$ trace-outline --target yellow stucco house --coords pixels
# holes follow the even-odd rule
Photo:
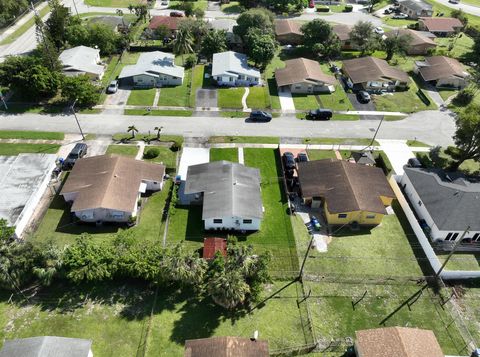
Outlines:
[[[395,196],[383,172],[380,168],[333,159],[326,159],[299,163],[297,168],[301,194],[305,204],[309,205],[313,208],[323,207],[328,224],[333,225],[340,225],[356,223],[360,225],[373,226],[380,224],[386,212],[386,206],[390,206]]]

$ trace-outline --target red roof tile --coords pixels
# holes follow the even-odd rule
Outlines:
[[[184,19],[178,17],[162,16],[153,16],[148,27],[150,29],[155,29],[162,25],[166,26],[169,29],[173,31],[178,29],[178,23]]]
[[[223,256],[226,257],[227,251],[227,243],[226,239],[220,238],[205,238],[204,240],[203,257],[205,259],[214,259],[217,251],[220,251]]]

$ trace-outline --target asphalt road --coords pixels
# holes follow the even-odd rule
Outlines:
[[[300,120],[293,117],[285,117],[275,118],[269,123],[247,123],[245,119],[210,117],[171,117],[149,116],[126,116],[103,114],[78,115],[84,133],[94,133],[100,135],[107,135],[126,131],[127,127],[133,124],[142,132],[153,131],[154,126],[164,126],[162,133],[182,135],[189,137],[204,137],[220,135],[253,136],[274,136],[294,138],[317,137],[360,138],[372,137],[380,121],[376,120],[348,121],[334,121],[324,122]],[[424,111],[412,115],[403,120],[395,121],[384,121],[379,131],[378,138],[385,139],[415,139],[436,145],[451,145],[455,127],[454,121],[450,112],[432,111]],[[8,130],[62,131],[68,133],[78,133],[78,128],[73,116],[65,115],[46,115],[34,114],[6,115],[2,114],[0,118],[0,130]]]
[[[464,11],[466,13],[471,14],[476,16],[480,16],[480,2],[478,6],[476,6],[470,5],[461,3],[457,4],[448,3],[450,2],[447,0],[434,0],[437,2],[448,7],[455,9],[460,9]]]

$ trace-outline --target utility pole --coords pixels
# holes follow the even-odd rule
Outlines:
[[[382,116],[382,117],[379,124],[371,141],[369,147],[372,147],[373,144],[380,128],[384,119],[385,116]]]
[[[463,233],[460,237],[460,238],[456,240],[454,246],[453,246],[451,251],[447,257],[438,271],[434,275],[436,279],[438,279],[441,273],[447,264],[450,259],[453,255],[461,243],[463,239],[469,230],[471,226],[467,226],[466,230]]]
[[[75,99],[75,100],[71,106],[72,107],[70,107],[74,116],[79,129],[82,136],[82,140],[85,140],[85,137],[81,127],[78,119],[76,115],[74,107],[76,103],[77,99]]]
[[[307,249],[303,260],[299,274],[299,275],[297,278],[298,281],[301,281],[303,276],[303,272],[304,268],[308,255],[309,252],[313,243],[314,237],[313,233],[312,235],[311,233],[311,238]]]

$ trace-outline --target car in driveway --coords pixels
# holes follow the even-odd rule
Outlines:
[[[253,122],[268,122],[272,120],[272,115],[269,113],[263,111],[255,110],[256,111],[252,111],[249,117],[249,120]]]
[[[297,154],[297,162],[307,162],[309,161],[308,158],[307,154],[303,152],[301,152]]]
[[[385,32],[383,28],[381,27],[375,27],[374,32],[379,35],[383,35]]]
[[[283,161],[285,169],[285,170],[289,171],[294,169],[295,167],[295,159],[293,153],[289,152],[284,152],[282,156]]]
[[[408,15],[400,12],[401,13],[397,13],[391,17],[394,19],[408,19]]]
[[[410,158],[407,163],[408,168],[409,167],[416,168],[422,168],[423,166],[419,159],[417,158]]]
[[[369,103],[371,99],[370,94],[368,92],[364,91],[359,91],[357,94],[357,98],[359,102],[364,103]]]
[[[177,11],[173,11],[169,13],[170,17],[184,17],[183,13]]]
[[[112,80],[106,90],[107,94],[113,94],[117,92],[118,88],[118,80]]]
[[[310,110],[306,115],[306,119],[311,120],[329,120],[331,119],[333,115],[333,111],[330,109],[323,109],[319,108],[321,109]]]
[[[87,154],[87,145],[84,143],[77,143],[64,161],[62,166],[64,170],[67,170],[72,168],[77,160],[83,157]]]

